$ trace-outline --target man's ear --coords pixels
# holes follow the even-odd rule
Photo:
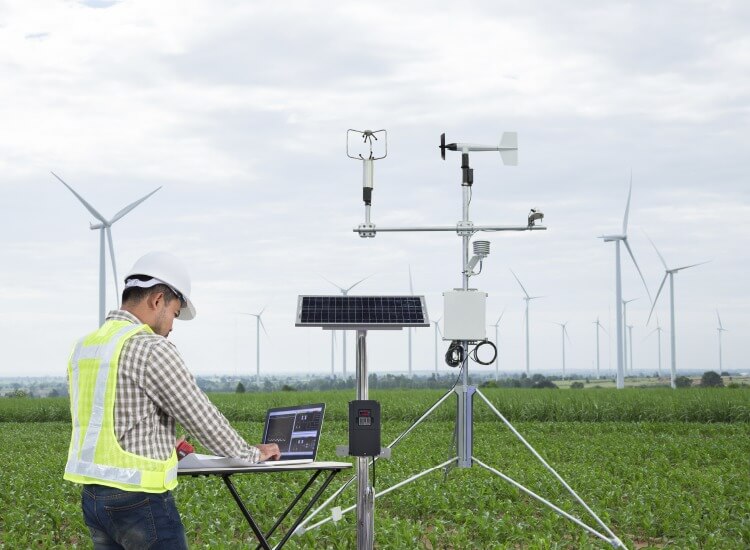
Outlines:
[[[148,295],[147,300],[148,309],[156,311],[162,306],[165,299],[164,292],[156,292]]]

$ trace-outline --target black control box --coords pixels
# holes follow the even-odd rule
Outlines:
[[[374,457],[381,455],[381,439],[380,406],[379,402],[372,400],[357,400],[349,402],[349,456]]]

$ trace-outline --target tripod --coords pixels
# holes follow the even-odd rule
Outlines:
[[[468,365],[470,340],[463,340],[456,343],[464,350],[459,381],[386,448],[388,452],[455,393],[456,399],[456,455],[448,460],[414,475],[376,494],[368,479],[369,467],[377,458],[357,458],[357,475],[351,478],[303,521],[298,529],[300,533],[316,528],[330,521],[338,521],[343,513],[357,509],[357,550],[372,549],[374,537],[374,500],[435,471],[452,466],[469,469],[475,464],[487,470],[548,507],[560,515],[616,548],[626,547],[583,500],[523,437],[479,389],[469,384]],[[473,402],[476,394],[588,513],[605,533],[598,531],[473,455]],[[445,144],[445,135],[441,135],[441,156],[444,160],[446,150],[462,152],[462,219],[454,226],[404,227],[376,227],[370,220],[370,206],[373,184],[373,156],[371,147],[369,157],[359,156],[364,166],[363,196],[366,208],[366,222],[353,230],[363,237],[374,237],[377,232],[426,231],[455,231],[462,240],[462,289],[468,292],[474,266],[489,253],[489,245],[477,247],[475,241],[475,257],[469,258],[469,240],[478,231],[522,231],[547,229],[534,223],[544,215],[532,209],[526,226],[475,226],[469,218],[473,172],[469,164],[469,151],[499,151],[505,164],[516,164],[517,139],[515,133],[504,133],[499,146],[489,146],[465,143]],[[357,330],[357,399],[367,399],[366,331]],[[309,523],[348,487],[356,478],[358,482],[357,504],[344,509],[334,508],[330,516],[313,524]],[[366,141],[371,138],[373,131],[360,132]]]

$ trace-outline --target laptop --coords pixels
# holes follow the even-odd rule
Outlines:
[[[258,463],[259,465],[300,464],[310,463],[315,461],[322,427],[325,407],[324,403],[273,408],[267,411],[262,441],[263,444],[277,443],[281,452],[281,458],[277,460],[270,460]]]

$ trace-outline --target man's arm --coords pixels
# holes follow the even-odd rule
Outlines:
[[[163,410],[178,422],[203,445],[216,455],[242,458],[251,462],[276,458],[280,456],[277,444],[251,446],[239,435],[224,416],[197,385],[194,377],[188,370],[175,346],[165,339],[155,344],[150,351],[147,361],[149,366],[145,374],[146,390],[152,400]]]

